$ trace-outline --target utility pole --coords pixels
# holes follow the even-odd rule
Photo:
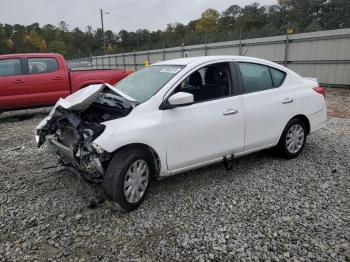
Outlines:
[[[101,21],[102,28],[103,42],[103,50],[105,54],[106,52],[106,42],[104,30],[104,24],[103,15],[103,11],[104,10],[100,9]]]

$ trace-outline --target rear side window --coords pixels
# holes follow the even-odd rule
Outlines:
[[[260,65],[261,64],[245,63],[239,63],[239,66],[246,94],[247,93],[248,93],[266,90],[274,88],[274,85],[272,80],[271,77],[270,71],[268,66]]]
[[[0,76],[12,76],[21,75],[21,60],[19,59],[3,59],[1,60],[0,61]]]
[[[283,83],[285,79],[286,73],[283,72],[279,70],[272,68],[270,68],[271,74],[273,81],[275,87],[280,87]]]
[[[58,64],[55,58],[28,58],[28,63],[29,73],[31,74],[35,74],[50,73],[58,70]]]

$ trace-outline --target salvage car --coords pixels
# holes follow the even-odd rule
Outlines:
[[[89,70],[73,71],[69,69],[62,55],[49,53],[33,53],[29,54],[18,54],[0,55],[0,113],[7,111],[48,106],[54,105],[60,98],[63,98],[83,88],[92,84],[101,84],[105,83],[114,84],[116,83],[131,73],[131,71],[117,69],[105,70]]]
[[[318,84],[316,79],[303,78],[291,70],[273,62],[255,58],[234,56],[208,56],[206,57],[185,58],[160,62],[136,72],[113,86],[108,84],[94,85],[85,88],[58,102],[49,115],[39,125],[36,132],[36,140],[39,147],[46,141],[50,151],[59,156],[61,164],[72,167],[76,170],[88,181],[102,184],[108,199],[117,204],[125,211],[134,210],[142,203],[150,186],[151,178],[162,178],[218,162],[222,161],[228,166],[236,158],[261,150],[274,147],[287,159],[296,157],[302,152],[308,135],[323,127],[327,120],[325,97],[325,90]]]

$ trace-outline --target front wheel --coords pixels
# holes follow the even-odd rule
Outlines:
[[[123,211],[129,212],[134,210],[144,201],[149,187],[152,171],[151,160],[148,154],[146,154],[143,150],[137,149],[130,149],[119,152],[114,156],[109,165],[106,172],[104,185],[107,198],[119,204]]]
[[[277,148],[280,154],[284,157],[290,159],[297,157],[302,151],[305,145],[307,136],[307,131],[304,123],[300,120],[295,118],[290,121],[285,128],[283,132],[279,142],[277,146]]]

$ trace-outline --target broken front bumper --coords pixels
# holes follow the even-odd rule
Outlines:
[[[91,153],[93,155],[88,159],[79,159],[75,156],[72,148],[68,147],[57,141],[54,135],[50,136],[47,136],[46,139],[48,150],[51,154],[59,156],[60,160],[62,160],[64,165],[69,165],[83,172],[88,178],[95,177],[95,178],[103,176],[104,172],[105,172],[100,160],[99,155]]]

